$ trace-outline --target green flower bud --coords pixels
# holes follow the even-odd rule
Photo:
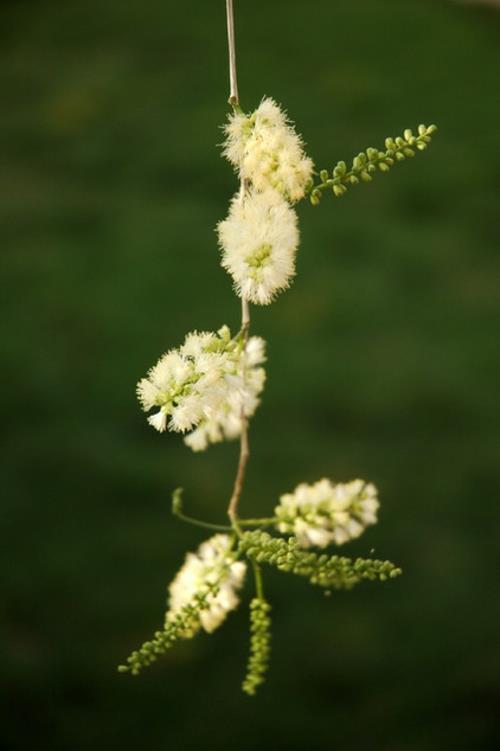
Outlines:
[[[321,192],[316,187],[311,193],[310,197],[310,201],[313,206],[317,206],[320,202],[321,196]]]
[[[342,177],[346,174],[347,170],[347,166],[345,162],[344,161],[340,161],[336,166],[333,171],[334,178],[335,177]]]

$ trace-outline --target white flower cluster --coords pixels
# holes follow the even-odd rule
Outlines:
[[[166,622],[174,620],[175,616],[198,595],[207,595],[208,607],[200,612],[200,622],[204,630],[211,633],[224,621],[228,612],[236,608],[239,602],[236,592],[242,586],[247,568],[244,562],[235,560],[231,548],[230,536],[218,533],[201,544],[196,553],[188,553],[184,564],[169,587],[169,609],[166,615]],[[210,593],[210,586],[217,586],[217,593]]]
[[[242,410],[247,417],[253,415],[259,403],[258,397],[264,387],[265,371],[260,365],[265,361],[265,342],[259,337],[250,337],[245,346],[242,337],[231,338],[229,327],[224,326],[217,332],[189,333],[180,348],[169,350],[137,385],[138,397],[145,412],[157,406],[158,410],[147,421],[161,433],[167,429],[177,432],[192,431],[183,441],[195,451],[204,450],[209,444],[236,437],[242,432]]]
[[[289,203],[294,203],[304,197],[305,189],[313,170],[312,160],[304,153],[302,140],[288,120],[286,115],[274,100],[266,97],[255,111],[249,115],[238,112],[230,115],[228,123],[225,127],[226,140],[223,153],[231,164],[237,169],[241,178],[249,182],[259,191],[264,191],[271,187],[280,193]]]
[[[219,244],[222,250],[222,265],[233,277],[237,294],[250,302],[263,305],[271,303],[277,293],[288,287],[295,272],[295,257],[299,241],[296,212],[289,206],[303,197],[313,169],[313,163],[304,153],[301,139],[289,123],[285,114],[271,98],[264,98],[258,108],[250,116],[240,112],[232,114],[225,128],[226,138],[223,155],[237,168],[244,187],[233,199],[228,217],[218,225]]]
[[[219,241],[222,248],[222,266],[232,275],[238,295],[253,303],[262,305],[270,303],[278,292],[289,287],[291,278],[295,275],[295,256],[299,241],[296,212],[273,190],[260,192],[250,189],[243,199],[237,194],[232,201],[228,218],[218,224]]]
[[[323,479],[311,485],[305,483],[299,484],[293,493],[282,495],[275,511],[278,520],[277,527],[280,532],[294,534],[302,547],[317,546],[323,548],[332,543],[340,545],[361,535],[366,526],[376,523],[379,503],[375,486],[358,479],[348,483],[333,483],[327,479]]]

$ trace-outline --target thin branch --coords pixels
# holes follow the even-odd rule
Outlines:
[[[241,413],[241,420],[242,426],[240,440],[240,453],[238,467],[231,497],[228,508],[228,515],[235,528],[238,529],[237,516],[238,505],[242,491],[245,477],[246,468],[250,453],[249,451],[248,430],[248,421],[244,411],[244,407],[242,404]]]
[[[246,468],[249,457],[248,422],[243,403],[241,409],[241,429],[239,462],[227,513],[234,528],[239,532],[238,519],[238,505],[242,491],[245,477]],[[228,38],[230,90],[229,103],[235,108],[239,108],[239,98],[237,78],[234,21],[233,0],[226,0],[226,10]],[[242,299],[242,319],[243,347],[246,348],[250,324],[249,304],[247,300]],[[246,186],[243,177],[240,184],[240,198],[243,202]],[[243,368],[243,388],[245,383],[245,372]]]
[[[242,299],[242,327],[243,335],[245,339],[245,344],[248,337],[248,331],[250,324],[250,319],[249,304],[246,299]]]
[[[230,93],[228,102],[233,106],[239,106],[239,99],[237,78],[236,59],[234,21],[233,0],[226,0],[227,33],[228,37],[229,59]]]
[[[235,529],[231,526],[211,523],[185,514],[183,510],[183,488],[176,488],[172,494],[172,513],[176,518],[193,525],[217,531],[222,531],[226,532]],[[238,519],[238,526],[243,527],[247,527],[258,526],[256,527],[270,526],[277,523],[277,517],[270,517],[266,518]]]
[[[184,514],[183,511],[183,502],[182,498],[183,490],[182,488],[176,488],[172,494],[172,514],[181,520],[190,524],[201,527],[217,531],[231,531],[232,527],[228,527],[227,525],[220,525],[206,522]]]
[[[278,523],[278,517],[269,517],[265,518],[241,519],[239,519],[238,522],[241,527],[246,527],[255,526],[259,527],[270,526],[274,525]]]
[[[238,504],[242,492],[245,476],[247,463],[250,455],[248,433],[248,421],[242,402],[241,411],[241,424],[240,449],[239,461],[235,480],[231,497],[228,508],[228,515],[233,525],[238,529],[237,518]],[[250,322],[249,306],[248,301],[242,298],[242,321],[243,347],[245,351],[248,338]],[[243,388],[245,383],[245,369],[243,369]],[[244,183],[242,181],[241,191],[243,195]]]
[[[228,525],[221,525],[205,522],[186,515],[178,512],[173,514],[181,520],[192,525],[211,530],[215,531],[228,532],[232,531],[232,527]]]

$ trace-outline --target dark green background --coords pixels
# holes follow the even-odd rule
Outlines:
[[[2,279],[2,522],[2,735],[8,751],[114,749],[329,751],[493,751],[500,687],[498,580],[500,410],[499,377],[500,11],[422,0],[236,1],[240,88],[243,105],[252,109],[265,93],[285,104],[321,168],[421,122],[440,124],[430,151],[336,200],[326,195],[320,207],[299,206],[302,235],[296,284],[270,308],[253,309],[253,330],[269,340],[268,388],[251,430],[252,457],[241,512],[269,514],[278,496],[303,480],[367,478],[380,486],[381,522],[344,551],[394,559],[404,567],[404,578],[325,598],[306,584],[272,572],[265,579],[274,614],[273,664],[268,683],[255,700],[238,692],[247,655],[246,605],[216,633],[181,645],[138,679],[116,674],[116,664],[161,624],[166,583],[203,534],[170,518],[169,492],[183,484],[190,513],[222,521],[237,459],[237,444],[226,444],[194,456],[175,435],[160,436],[148,427],[134,396],[135,383],[164,349],[178,344],[189,329],[239,325],[239,306],[218,260],[214,226],[224,214],[237,181],[216,147],[227,108],[227,65],[223,0],[176,3],[156,0],[73,0],[69,2],[5,2],[0,12]]]

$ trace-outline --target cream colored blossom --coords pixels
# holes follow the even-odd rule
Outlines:
[[[169,587],[169,609],[166,616],[167,623],[174,620],[176,615],[187,605],[193,602],[197,595],[207,596],[208,607],[200,612],[200,625],[207,632],[212,632],[225,620],[227,613],[236,608],[239,602],[237,592],[242,586],[247,568],[244,562],[235,560],[231,547],[231,538],[224,534],[217,534],[201,544],[196,553],[188,553],[184,564]],[[216,588],[214,594],[210,591],[212,586]]]
[[[294,534],[302,547],[318,546],[323,548],[332,543],[340,545],[352,539],[359,537],[367,526],[376,523],[379,503],[375,486],[358,479],[348,483],[333,483],[327,479],[323,479],[311,485],[304,483],[297,486],[293,493],[282,495],[275,512],[278,519],[277,527],[280,532]]]
[[[303,198],[307,184],[312,175],[313,161],[304,153],[302,140],[276,102],[270,98],[264,98],[258,108],[252,114],[236,113],[229,115],[229,121],[225,128],[226,139],[223,153],[238,171],[241,177],[252,184],[257,191],[264,191],[271,187],[281,193],[289,202],[293,203]]]
[[[264,387],[266,375],[263,367],[257,367],[265,361],[265,341],[259,337],[250,337],[244,352],[240,353],[235,374],[226,376],[225,380],[228,387],[224,397],[208,416],[201,420],[197,428],[184,438],[184,442],[194,451],[201,451],[206,449],[209,444],[237,438],[241,434],[242,426],[242,410],[247,418],[254,414],[260,402],[259,396]]]
[[[156,407],[157,411],[148,417],[148,421],[159,433],[168,430],[182,433],[192,431],[184,440],[193,450],[203,450],[211,443],[236,437],[240,434],[242,409],[247,418],[253,415],[259,403],[259,396],[265,383],[265,371],[261,366],[265,359],[265,342],[258,337],[251,337],[244,348],[241,338],[232,339],[229,329],[225,326],[217,332],[195,332],[188,335],[182,347],[168,351],[138,384],[137,393],[144,410],[148,411]]]
[[[262,305],[269,304],[279,292],[289,287],[291,280],[295,274],[295,258],[299,240],[296,213],[276,191],[270,190],[261,193],[250,189],[242,198],[238,193],[232,200],[228,217],[218,225],[217,230],[222,253],[222,265],[232,276],[237,294],[241,297],[253,303]]]

